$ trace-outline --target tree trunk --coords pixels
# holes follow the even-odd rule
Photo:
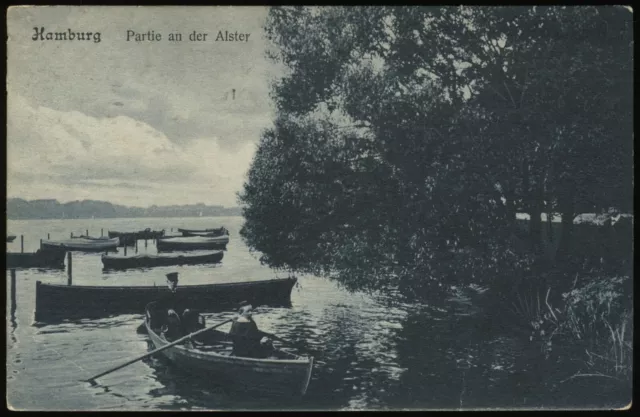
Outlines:
[[[543,206],[543,196],[541,187],[537,186],[536,187],[531,197],[529,210],[530,216],[530,238],[532,246],[536,252],[541,249],[542,239],[542,224],[541,217]]]
[[[556,259],[560,261],[566,260],[570,252],[573,228],[573,221],[575,214],[575,206],[573,190],[571,188],[560,195],[559,199],[562,219],[561,220],[562,230],[557,252]]]

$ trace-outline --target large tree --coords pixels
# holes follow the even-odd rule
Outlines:
[[[544,210],[562,212],[565,223],[563,246],[567,248],[576,204],[625,206],[630,184],[631,40],[630,13],[623,8],[603,7],[365,7],[341,8],[278,7],[271,10],[265,30],[275,47],[271,55],[289,70],[274,86],[273,95],[278,108],[277,126],[263,137],[242,197],[247,223],[242,232],[249,245],[265,254],[263,260],[271,265],[326,273],[351,286],[376,288],[392,282],[417,284],[439,276],[433,257],[448,256],[465,248],[500,253],[492,248],[506,243],[518,209],[531,214],[531,239],[535,246],[540,242],[540,214]]]

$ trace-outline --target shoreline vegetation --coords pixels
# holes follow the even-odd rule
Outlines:
[[[133,218],[156,217],[202,217],[225,216],[241,216],[241,210],[237,207],[226,207],[215,205],[196,204],[188,205],[175,205],[161,206],[153,205],[147,208],[118,205],[106,201],[86,200],[61,203],[54,199],[25,200],[20,198],[7,198],[6,218],[10,220],[33,219],[80,219],[103,218]]]
[[[520,337],[531,349],[532,377],[541,391],[542,407],[587,403],[586,407],[626,407],[631,399],[633,305],[632,300],[633,216],[618,214],[633,212],[632,14],[626,7],[458,6],[389,7],[270,8],[265,31],[273,46],[269,57],[289,69],[273,84],[272,95],[277,109],[273,128],[263,133],[240,198],[246,222],[240,232],[250,249],[260,253],[262,262],[274,268],[329,277],[348,290],[361,290],[418,302],[432,302],[461,289],[482,288],[469,293],[480,312],[474,320],[483,329]],[[541,219],[545,212],[552,222]]]

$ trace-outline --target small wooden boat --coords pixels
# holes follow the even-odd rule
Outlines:
[[[16,238],[16,236],[14,235],[10,235],[6,237],[6,242],[8,243],[13,242]]]
[[[225,249],[229,239],[225,234],[224,236],[214,237],[185,237],[165,238],[157,240],[157,251],[174,251],[197,250],[208,250]]]
[[[102,261],[105,269],[118,269],[141,268],[147,268],[160,266],[189,265],[205,264],[218,263],[222,260],[224,251],[217,251],[212,253],[202,255],[186,256],[181,255],[177,256],[161,256],[141,254],[129,257],[123,257],[102,255]]]
[[[38,251],[29,253],[18,253],[6,252],[6,269],[17,268],[39,268],[62,269],[65,265],[64,263],[66,251],[59,249],[39,249]]]
[[[229,235],[229,231],[224,227],[219,228],[205,229],[201,230],[187,229],[178,229],[179,233],[180,231],[184,237],[199,236],[215,237],[218,236]]]
[[[119,243],[119,238],[110,239],[108,238],[93,238],[82,237],[78,238],[73,238],[66,240],[52,241],[54,240],[42,240],[41,247],[45,249],[64,249],[68,251],[100,252],[110,250],[115,250]]]
[[[133,233],[113,232],[109,231],[108,234],[109,238],[119,238],[119,247],[128,246],[135,246],[137,238],[137,234]]]
[[[168,286],[87,286],[52,284],[36,281],[35,320],[45,322],[63,319],[108,317],[117,314],[143,314],[146,305],[169,293]],[[178,286],[175,296],[177,302],[185,303],[203,311],[222,311],[244,301],[257,305],[290,306],[292,288],[298,280],[294,277],[289,278],[255,281]]]
[[[134,246],[137,240],[151,240],[158,239],[164,236],[165,232],[164,230],[157,231],[153,231],[148,228],[142,231],[132,232],[125,232],[109,231],[108,234],[111,239],[116,237],[120,238],[120,246]]]
[[[140,240],[152,240],[162,238],[164,235],[165,230],[156,231],[152,231],[152,230],[148,228],[144,230],[137,232],[137,238]]]
[[[313,368],[313,357],[305,357],[274,349],[268,358],[253,358],[232,356],[229,344],[221,343],[228,338],[228,334],[214,329],[196,336],[190,341],[170,347],[160,352],[175,365],[190,373],[199,374],[203,373],[213,381],[217,381],[229,388],[243,391],[250,391],[260,395],[291,397],[298,397],[306,394]],[[164,317],[156,313],[154,318],[151,308],[146,308],[145,326],[151,341],[156,348],[160,348],[170,343],[160,331]]]

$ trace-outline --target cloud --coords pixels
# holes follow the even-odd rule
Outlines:
[[[269,82],[280,70],[265,57],[266,42],[263,37],[262,27],[267,11],[265,7],[238,8],[220,7],[192,8],[106,8],[58,7],[38,8],[23,7],[11,9],[8,18],[8,84],[34,105],[65,111],[80,111],[89,116],[98,117],[126,116],[141,121],[164,133],[171,142],[181,144],[205,136],[216,136],[223,147],[236,148],[246,142],[256,142],[265,119],[272,119],[273,107],[269,97]],[[102,33],[102,42],[60,42],[48,44],[31,40],[34,26],[42,26],[49,30],[58,30],[90,28]],[[237,30],[251,34],[249,42],[237,43],[211,42],[190,42],[187,35],[194,30],[213,34],[219,30]],[[126,32],[133,28],[140,32],[152,30],[163,35],[161,42],[126,42]],[[182,32],[185,40],[179,43],[166,41],[169,32]],[[231,95],[235,88],[235,100]]]
[[[7,14],[8,194],[25,198],[56,198],[63,201],[87,198],[107,200],[124,204],[206,203],[236,205],[235,193],[240,190],[261,132],[272,124],[274,110],[269,95],[269,83],[282,70],[265,58],[266,43],[262,29],[268,9],[264,7],[143,7],[57,7],[12,7]],[[101,32],[101,42],[35,42],[31,40],[36,26],[52,30],[88,30]],[[212,34],[220,30],[238,31],[251,34],[249,43],[188,42],[188,34],[195,30]],[[163,35],[162,42],[126,42],[126,33],[129,28],[141,32],[152,30]],[[181,32],[185,40],[179,44],[165,40],[171,32]]]
[[[221,146],[217,137],[197,138],[184,145],[173,144],[164,134],[145,123],[125,116],[96,118],[77,111],[65,112],[43,107],[32,107],[25,98],[9,91],[8,103],[12,110],[8,117],[8,154],[8,195],[26,198],[90,199],[107,200],[123,204],[133,204],[130,200],[145,204],[203,203],[235,206],[235,192],[241,188],[245,174],[255,151],[255,146],[248,142],[234,150]]]

